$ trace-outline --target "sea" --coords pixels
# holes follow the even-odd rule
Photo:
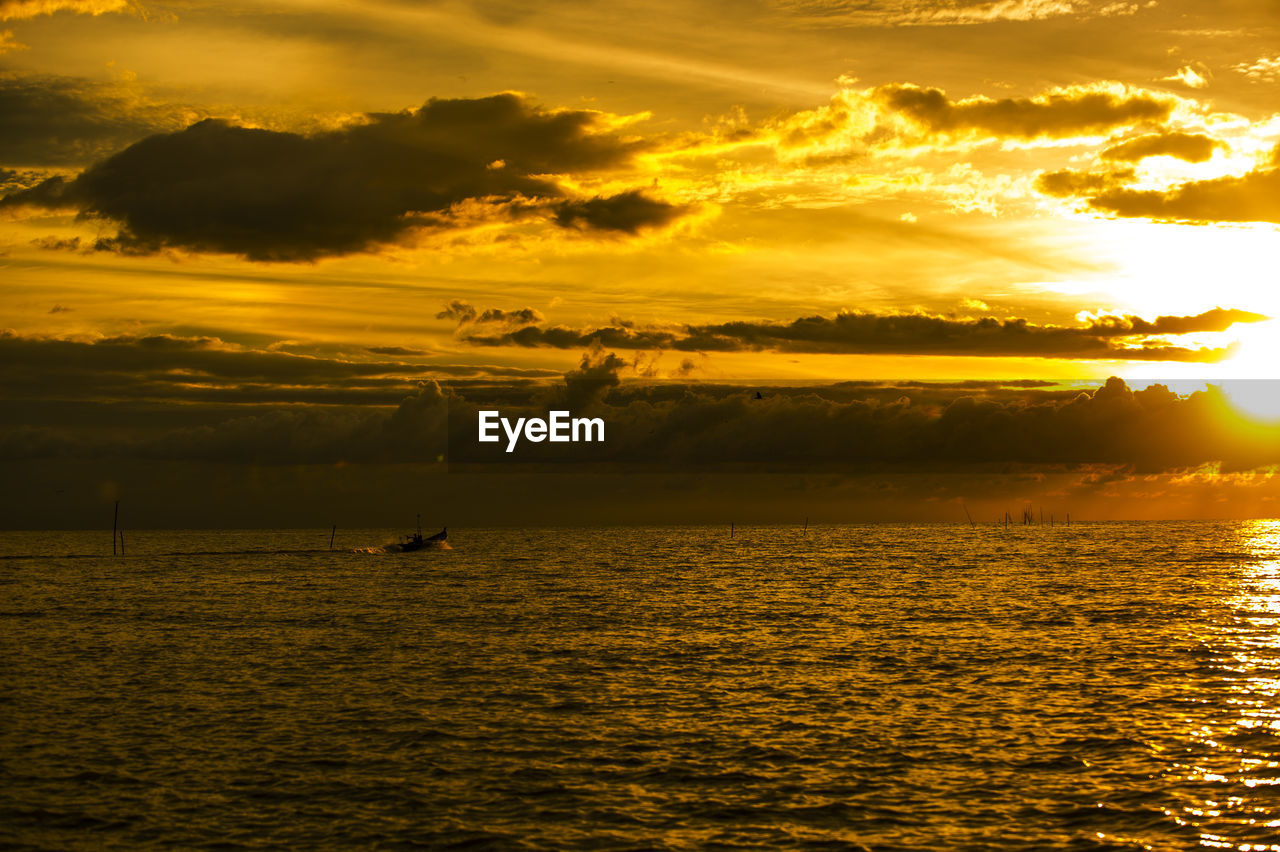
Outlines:
[[[365,530],[313,531],[128,531],[125,556],[110,556],[111,532],[0,532],[0,848],[37,850],[265,849],[668,850],[732,849],[967,850],[1280,850],[1280,521],[1012,525],[905,525],[550,529],[450,529],[451,549],[396,553],[394,530]]]

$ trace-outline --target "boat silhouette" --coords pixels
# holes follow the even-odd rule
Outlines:
[[[427,547],[438,546],[447,546],[447,525],[440,532],[430,536],[423,537],[419,514],[418,519],[418,526],[416,532],[403,538],[400,544],[400,549],[405,552],[417,550]]]

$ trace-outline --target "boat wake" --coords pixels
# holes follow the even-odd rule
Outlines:
[[[389,542],[378,547],[356,548],[351,552],[367,554],[388,554],[412,552],[423,550],[452,550],[451,545],[446,541],[428,541],[417,545],[412,542]]]

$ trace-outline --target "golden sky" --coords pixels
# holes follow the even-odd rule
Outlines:
[[[437,2],[0,0],[0,342],[14,366],[7,394],[31,404],[10,426],[59,425],[58,405],[144,402],[158,406],[354,403],[388,406],[422,380],[552,378],[615,355],[616,376],[732,382],[958,379],[1127,380],[1133,385],[1273,378],[1280,353],[1275,258],[1280,252],[1280,3],[1193,0],[760,0],[756,2]],[[1272,401],[1253,384],[1230,395],[1256,414]]]

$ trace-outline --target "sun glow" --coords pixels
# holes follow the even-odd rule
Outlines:
[[[1270,425],[1280,424],[1280,381],[1261,379],[1227,381],[1222,383],[1222,389],[1232,407],[1249,418]]]

